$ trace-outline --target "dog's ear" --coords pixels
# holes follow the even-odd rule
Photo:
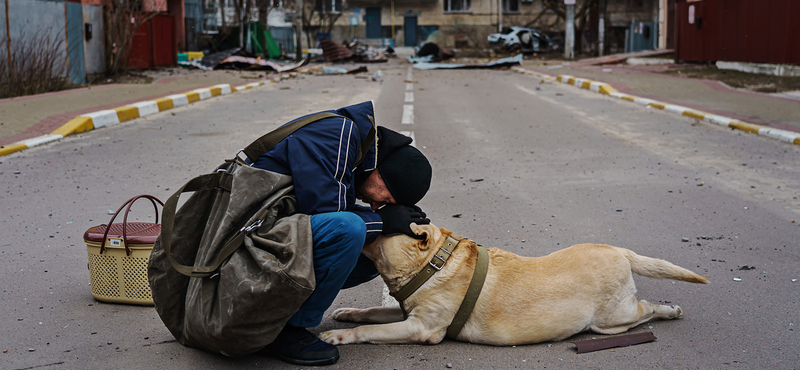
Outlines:
[[[419,241],[418,243],[420,250],[426,250],[429,248],[429,244],[433,243],[432,239],[434,234],[433,231],[433,225],[429,224],[418,225],[415,223],[411,223],[410,227],[414,234],[418,236],[417,238]]]

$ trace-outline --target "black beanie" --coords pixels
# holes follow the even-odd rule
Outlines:
[[[398,204],[407,205],[414,205],[422,199],[429,189],[432,176],[432,168],[426,157],[417,149],[411,146],[411,138],[383,127],[378,127],[378,169],[388,189]]]

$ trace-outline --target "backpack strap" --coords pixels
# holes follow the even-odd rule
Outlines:
[[[330,112],[320,112],[291,122],[260,137],[242,150],[249,160],[253,163],[261,156],[270,150],[281,141],[299,129],[309,124],[323,119],[336,117],[347,119],[346,117]],[[360,153],[356,160],[355,166],[359,165],[368,151],[375,137],[375,126],[374,121],[370,118],[372,123],[370,131],[362,144]]]
[[[205,277],[211,275],[232,252],[228,253],[231,245],[239,246],[243,240],[243,235],[239,232],[230,238],[223,249],[223,251],[210,266],[191,266],[183,265],[174,259],[171,253],[171,247],[175,217],[179,198],[182,193],[206,190],[214,190],[219,189],[230,192],[231,188],[233,175],[229,173],[221,171],[196,177],[188,182],[167,199],[163,206],[162,217],[162,224],[160,236],[161,241],[161,245],[168,260],[175,270],[184,275],[191,277]]]
[[[236,232],[227,241],[213,262],[207,266],[189,266],[180,264],[171,254],[172,234],[179,198],[182,193],[218,189],[231,192],[233,175],[223,170],[217,172],[196,177],[188,182],[165,201],[163,210],[161,234],[161,244],[170,263],[181,274],[191,277],[207,277],[214,273],[225,260],[241,245],[248,230],[243,229]],[[278,143],[302,127],[322,119],[336,117],[347,118],[343,116],[328,112],[321,112],[292,122],[264,135],[242,150],[252,163],[271,149]],[[370,117],[372,125],[364,141],[354,167],[360,164],[374,141],[376,133],[375,121]],[[243,165],[240,159],[227,161]]]

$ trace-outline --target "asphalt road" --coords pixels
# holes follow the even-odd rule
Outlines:
[[[584,333],[565,341],[513,347],[491,347],[449,341],[433,346],[407,345],[341,345],[341,360],[330,368],[407,369],[427,368],[482,369],[539,368],[562,369],[796,369],[800,367],[800,307],[798,303],[800,288],[800,147],[645,108],[561,84],[542,84],[536,79],[505,71],[411,71],[404,62],[385,65],[383,84],[355,76],[307,76],[215,99],[87,133],[0,158],[2,229],[0,236],[0,369],[155,369],[217,369],[298,368],[260,354],[234,359],[186,348],[175,342],[151,307],[98,303],[91,296],[83,231],[109,220],[109,213],[134,194],[152,194],[164,200],[191,177],[206,173],[252,140],[295,116],[374,99],[378,124],[414,134],[416,146],[430,157],[435,173],[431,190],[421,204],[434,223],[490,247],[498,247],[526,256],[541,256],[576,243],[595,242],[630,248],[640,254],[665,259],[709,277],[709,286],[636,277],[640,299],[682,305],[683,320],[650,322],[630,331],[655,333],[656,342],[578,355],[571,341],[603,337]],[[341,293],[332,308],[381,305],[383,284],[377,280]],[[145,203],[133,210],[139,220],[153,220]],[[318,331],[352,325],[335,322],[327,315]],[[413,124],[403,124],[404,105],[413,105]]]

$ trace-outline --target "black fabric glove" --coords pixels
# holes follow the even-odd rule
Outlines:
[[[382,219],[383,225],[381,233],[385,235],[404,234],[419,239],[424,239],[426,235],[415,235],[409,226],[412,222],[419,225],[424,224],[429,224],[430,220],[426,218],[426,214],[417,206],[407,206],[396,204],[387,204],[376,211]]]

